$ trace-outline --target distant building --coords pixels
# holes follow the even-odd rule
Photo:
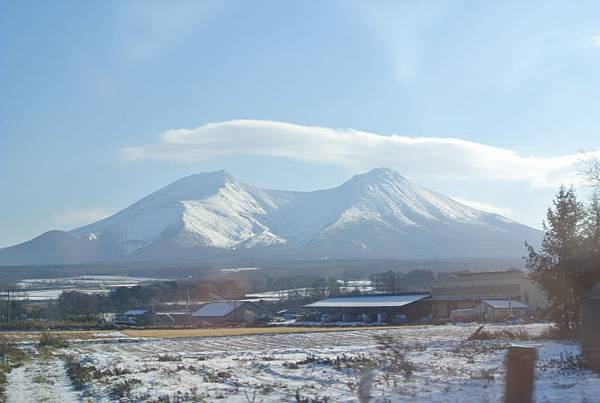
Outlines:
[[[192,313],[192,320],[196,323],[222,323],[241,322],[250,323],[254,322],[260,317],[260,313],[257,307],[253,303],[242,301],[221,301],[217,302],[209,302]]]
[[[442,274],[433,284],[431,300],[433,317],[439,319],[447,319],[451,317],[451,312],[456,310],[475,309],[485,300],[507,300],[520,302],[528,306],[529,310],[533,311],[545,308],[548,302],[546,296],[537,284],[525,273],[515,270],[508,271]]]
[[[425,301],[429,298],[430,293],[412,293],[410,294],[386,294],[364,295],[331,297],[306,305],[307,317],[313,317],[315,321],[330,322],[396,323],[420,320],[429,317],[431,308],[429,302]]]
[[[483,300],[476,310],[479,317],[484,320],[489,321],[496,321],[505,320],[509,318],[524,318],[527,314],[528,306],[519,301],[513,300]]]
[[[133,326],[148,326],[154,324],[154,314],[150,311],[146,309],[131,309],[117,316],[113,323],[120,325]]]
[[[162,312],[156,312],[155,315],[156,320],[156,324],[162,326],[186,326],[191,324],[191,313],[184,311],[166,311]]]

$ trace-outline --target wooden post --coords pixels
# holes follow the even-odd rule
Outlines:
[[[600,372],[600,337],[598,336],[600,333],[600,284],[597,284],[586,297],[583,304],[582,315],[582,323],[580,331],[580,340],[583,353],[588,364],[593,370]]]
[[[512,346],[508,349],[507,358],[506,384],[505,397],[505,403],[528,403],[532,402],[533,396],[535,371],[534,373],[534,367],[537,356],[536,349],[532,347]]]

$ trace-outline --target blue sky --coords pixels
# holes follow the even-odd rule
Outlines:
[[[576,161],[595,154],[600,142],[600,2],[573,2],[348,1],[289,2],[273,1],[159,2],[143,1],[0,1],[0,247],[26,240],[52,228],[69,229],[106,215],[187,174],[224,168],[244,182],[264,187],[307,190],[335,186],[352,175],[377,166],[390,166],[417,183],[456,198],[499,211],[537,228],[558,184],[576,182]],[[217,144],[207,152],[205,140]]]

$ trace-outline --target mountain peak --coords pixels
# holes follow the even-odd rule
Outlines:
[[[194,174],[188,176],[182,179],[192,178],[203,180],[220,180],[224,182],[231,182],[237,180],[226,170],[221,168],[221,170],[206,172]]]
[[[214,171],[189,175],[171,184],[170,186],[183,187],[190,189],[197,189],[218,188],[228,184],[235,183],[238,181],[227,170],[219,170],[218,171]]]
[[[51,232],[26,243],[0,250],[0,264],[29,264],[35,262],[54,264],[108,261],[150,261],[154,259],[175,262],[185,260],[235,259],[289,257],[308,259],[325,257],[395,259],[411,257],[492,257],[521,256],[523,240],[538,244],[541,232],[491,214],[480,212],[408,181],[397,172],[388,168],[377,168],[356,176],[339,187],[309,192],[287,192],[256,188],[237,181],[229,172],[222,170],[187,176],[147,196],[112,216],[69,232]]]
[[[349,182],[370,183],[393,182],[407,183],[408,181],[401,175],[396,171],[389,168],[383,167],[375,168],[363,174],[359,174],[354,176]]]

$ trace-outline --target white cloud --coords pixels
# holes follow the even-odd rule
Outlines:
[[[458,202],[473,208],[480,210],[497,214],[501,215],[505,217],[511,217],[512,213],[513,213],[511,208],[498,206],[492,204],[476,201],[466,199],[458,196],[455,196],[451,198]]]
[[[588,43],[588,46],[591,47],[600,47],[600,35],[596,35],[596,36],[591,37]]]
[[[94,222],[107,217],[117,212],[117,209],[103,208],[80,208],[75,210],[61,213],[55,217],[55,224],[68,228],[74,228]]]
[[[361,170],[382,166],[393,168],[410,177],[428,176],[458,180],[489,180],[526,182],[532,187],[554,187],[558,185],[578,182],[577,167],[582,159],[600,156],[600,152],[576,153],[550,157],[524,156],[512,150],[454,138],[428,137],[388,136],[350,129],[337,129],[321,127],[312,127],[272,121],[246,120],[234,120],[216,123],[211,123],[192,129],[177,129],[163,132],[158,143],[126,148],[121,151],[123,158],[130,161],[137,160],[202,161],[213,157],[249,155],[280,157],[312,162],[326,163]]]

